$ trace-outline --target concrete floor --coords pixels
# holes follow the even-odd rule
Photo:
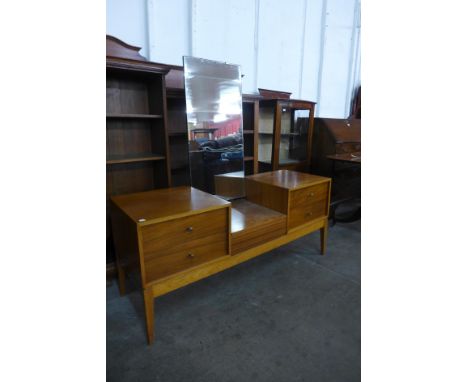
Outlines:
[[[142,295],[136,291],[119,298],[116,282],[107,288],[107,381],[220,382],[244,382],[248,381],[283,382],[301,381],[340,382],[360,381],[360,221],[354,223],[338,224],[329,229],[328,250],[326,256],[319,256],[319,234],[316,232],[234,268],[178,290],[155,300],[155,322],[156,342],[150,347],[146,343]]]

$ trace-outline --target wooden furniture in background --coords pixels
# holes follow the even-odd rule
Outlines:
[[[301,171],[309,171],[311,156],[311,147],[313,128],[315,103],[301,100],[290,100],[291,93],[283,91],[264,89],[259,88],[259,94],[243,94],[243,130],[245,174],[249,175],[279,169],[289,169]],[[187,130],[185,108],[184,75],[182,66],[153,63],[166,71],[166,84],[168,119],[168,129],[171,148],[171,172],[174,186],[190,184],[190,172],[187,153],[181,150],[182,146],[188,147],[188,136],[182,132]],[[276,119],[276,106],[279,102],[294,119],[294,110],[300,110],[309,111],[309,117],[299,117],[297,125],[292,124],[291,128],[287,131],[290,124],[282,114],[282,109],[278,114],[279,126],[271,142],[266,133],[271,134],[275,122],[271,120],[271,128],[263,128],[263,133],[259,135],[260,104],[263,110],[263,120]],[[259,145],[262,145],[262,158],[259,158]],[[280,134],[281,125],[283,130]],[[272,146],[269,150],[267,146]]]
[[[343,153],[339,154],[327,155],[327,159],[333,160],[334,161],[350,163],[361,163],[361,152],[356,152],[352,153]]]
[[[360,193],[361,172],[360,163],[361,141],[361,119],[344,119],[316,118],[315,122],[313,143],[311,171],[316,174],[333,178],[332,205],[332,219],[337,205],[353,199],[360,199]]]
[[[290,99],[290,97],[292,93],[283,91],[280,91],[268,89],[258,88],[258,91],[262,99]]]
[[[281,169],[288,169],[308,172],[310,166],[311,158],[315,103],[307,101],[283,99],[264,99],[259,102],[258,152],[259,172],[262,172]]]
[[[360,192],[355,192],[354,196],[349,190],[348,194],[340,199],[335,197],[331,205],[329,216],[332,220],[333,225],[336,221],[341,222],[353,222],[359,220],[361,217],[360,196]],[[361,165],[361,152],[355,152],[353,153],[345,153],[329,155],[327,157],[333,164],[332,179],[335,180],[338,178],[336,168],[344,165],[356,169]],[[349,203],[353,201],[355,202],[359,201],[358,206],[343,216],[337,215],[336,211],[339,206],[344,203]]]
[[[120,292],[125,294],[125,274],[134,271],[140,276],[144,299],[148,342],[152,344],[154,337],[154,298],[234,266],[317,230],[321,231],[321,254],[325,252],[328,223],[328,215],[331,181],[327,178],[284,170],[254,175],[245,178],[246,198],[230,202],[190,187],[178,187],[112,197],[112,223],[116,233],[114,239],[117,256],[117,266]]]
[[[243,94],[242,102],[243,114],[243,129],[244,151],[244,167],[245,175],[250,175],[258,173],[258,131],[259,109],[259,104],[260,96],[248,94]]]
[[[146,61],[138,52],[140,48],[131,46],[111,36],[107,36],[106,77],[107,81],[106,96],[106,118],[107,214],[108,263],[113,260],[111,239],[112,233],[110,221],[109,199],[110,195],[116,195],[136,192],[171,186],[171,181],[168,137],[166,129],[166,112],[165,77],[167,71]]]

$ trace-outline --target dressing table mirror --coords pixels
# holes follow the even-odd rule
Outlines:
[[[189,160],[192,186],[198,189],[221,197],[228,200],[243,197],[245,193],[243,185],[244,169],[244,159],[242,121],[242,95],[240,66],[188,56],[183,57],[184,66],[185,96],[186,103],[189,146]]]

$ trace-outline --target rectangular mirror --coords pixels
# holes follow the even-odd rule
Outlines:
[[[189,142],[189,156],[191,180],[191,185],[196,188],[229,199],[244,197],[243,179],[244,175],[244,163],[242,117],[242,94],[240,66],[214,61],[192,57],[184,56],[184,73],[187,119]]]

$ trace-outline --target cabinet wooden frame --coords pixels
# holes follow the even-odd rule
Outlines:
[[[258,173],[258,129],[259,107],[259,98],[251,95],[243,95],[242,103],[243,107],[243,130],[244,152],[244,169],[245,175],[250,175]]]
[[[259,101],[259,107],[273,110],[273,138],[271,144],[271,157],[269,162],[262,162],[260,159],[259,168],[259,172],[279,170],[280,169],[286,169],[309,172],[312,155],[312,144],[314,124],[314,119],[315,103],[310,101],[289,99],[279,99],[267,99]],[[281,116],[283,107],[289,109],[293,112],[297,110],[307,110],[309,113],[307,124],[308,125],[306,141],[306,152],[305,159],[296,163],[280,163],[280,150],[282,130]],[[259,130],[259,134],[263,134]]]
[[[112,198],[112,222],[117,234],[114,238],[117,256],[117,267],[120,293],[125,294],[125,274],[135,270],[140,276],[144,299],[148,344],[154,341],[154,298],[237,265],[319,229],[321,253],[325,253],[327,236],[331,181],[327,178],[285,170],[275,172],[252,175],[246,178],[246,201],[228,202],[220,198],[189,187],[179,187],[134,194],[116,196]],[[292,220],[292,211],[304,209],[304,214]],[[239,230],[237,220],[240,216],[246,218]],[[307,214],[308,208],[316,214]],[[242,203],[242,207],[236,207],[236,203]]]

